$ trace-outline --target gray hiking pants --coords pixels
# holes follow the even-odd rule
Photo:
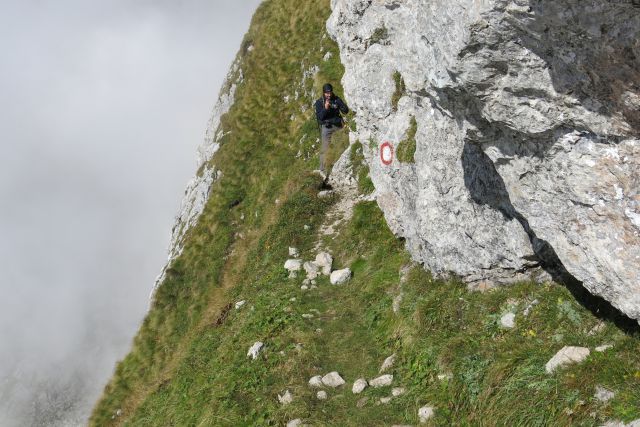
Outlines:
[[[322,124],[321,129],[321,139],[320,162],[320,170],[324,172],[326,171],[325,158],[328,147],[331,137],[334,132],[342,128],[335,126],[328,127]]]

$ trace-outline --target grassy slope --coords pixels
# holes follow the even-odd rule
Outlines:
[[[351,266],[355,276],[347,285],[336,287],[320,278],[319,289],[305,293],[300,290],[302,278],[288,279],[283,267],[289,245],[300,248],[304,259],[312,259],[317,228],[335,199],[317,198],[318,180],[307,173],[317,165],[315,121],[310,110],[302,114],[299,107],[313,102],[305,97],[285,105],[281,97],[300,88],[302,69],[320,65],[319,79],[305,83],[317,91],[326,80],[338,87],[342,71],[335,44],[323,36],[329,1],[269,0],[259,7],[243,46],[254,45],[253,51],[240,51],[244,81],[237,90],[236,103],[222,121],[227,137],[213,161],[223,173],[197,226],[190,231],[184,252],[173,264],[126,358],[121,361],[91,417],[91,425],[167,426],[172,425],[280,425],[293,418],[302,418],[316,425],[386,425],[417,422],[417,408],[426,403],[436,407],[435,425],[593,425],[610,417],[628,420],[640,417],[640,341],[609,324],[597,336],[586,335],[598,319],[575,302],[568,291],[557,285],[540,286],[525,283],[483,294],[468,292],[460,282],[435,280],[417,266],[408,270],[400,312],[394,315],[390,304],[401,287],[399,271],[410,262],[401,242],[390,233],[375,203],[361,203],[335,240],[326,239],[325,246],[335,255],[334,267]],[[407,387],[407,393],[386,405],[375,405],[376,398],[390,394],[388,389],[367,390],[357,397],[349,389],[356,377],[374,377],[383,359],[394,351],[397,355],[394,385]],[[595,346],[607,342],[616,346],[605,353],[593,353],[586,362],[552,375],[544,373],[544,364],[563,345]],[[337,369],[349,384],[329,392],[329,399],[321,403],[306,383],[310,377]],[[502,313],[516,304],[519,308],[515,329],[505,331],[496,324]],[[608,405],[592,398],[596,383],[618,392]],[[255,362],[246,357],[247,349],[258,339],[267,345]],[[281,407],[276,396],[288,388],[294,396],[294,403]],[[540,300],[528,317],[522,316],[522,308],[533,299]],[[229,309],[229,304],[243,298],[248,302],[241,310]],[[320,45],[333,52],[333,58],[325,63]],[[355,403],[364,395],[370,400],[359,410]],[[437,374],[453,373],[451,380],[438,380]],[[336,146],[345,147],[345,134],[335,140]],[[313,319],[302,318],[302,313],[315,313]]]

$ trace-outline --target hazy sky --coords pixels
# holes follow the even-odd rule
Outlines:
[[[123,358],[145,313],[152,284],[165,261],[170,230],[186,184],[195,171],[196,147],[201,142],[211,108],[259,0],[20,0],[0,0],[0,335],[0,419],[35,409],[19,405],[34,398],[39,402],[56,399],[46,394],[78,380],[90,407],[108,380],[117,359]],[[38,405],[40,416],[47,410]]]

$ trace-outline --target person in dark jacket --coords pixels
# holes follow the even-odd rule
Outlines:
[[[346,114],[349,110],[343,100],[334,94],[332,85],[328,83],[323,86],[323,96],[315,102],[316,117],[320,126],[321,139],[320,162],[320,170],[324,175],[326,172],[325,157],[332,134],[343,127],[344,121],[341,114]]]

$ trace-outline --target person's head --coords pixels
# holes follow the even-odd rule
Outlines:
[[[325,99],[331,98],[333,94],[333,88],[331,84],[327,83],[323,86],[323,94]]]

